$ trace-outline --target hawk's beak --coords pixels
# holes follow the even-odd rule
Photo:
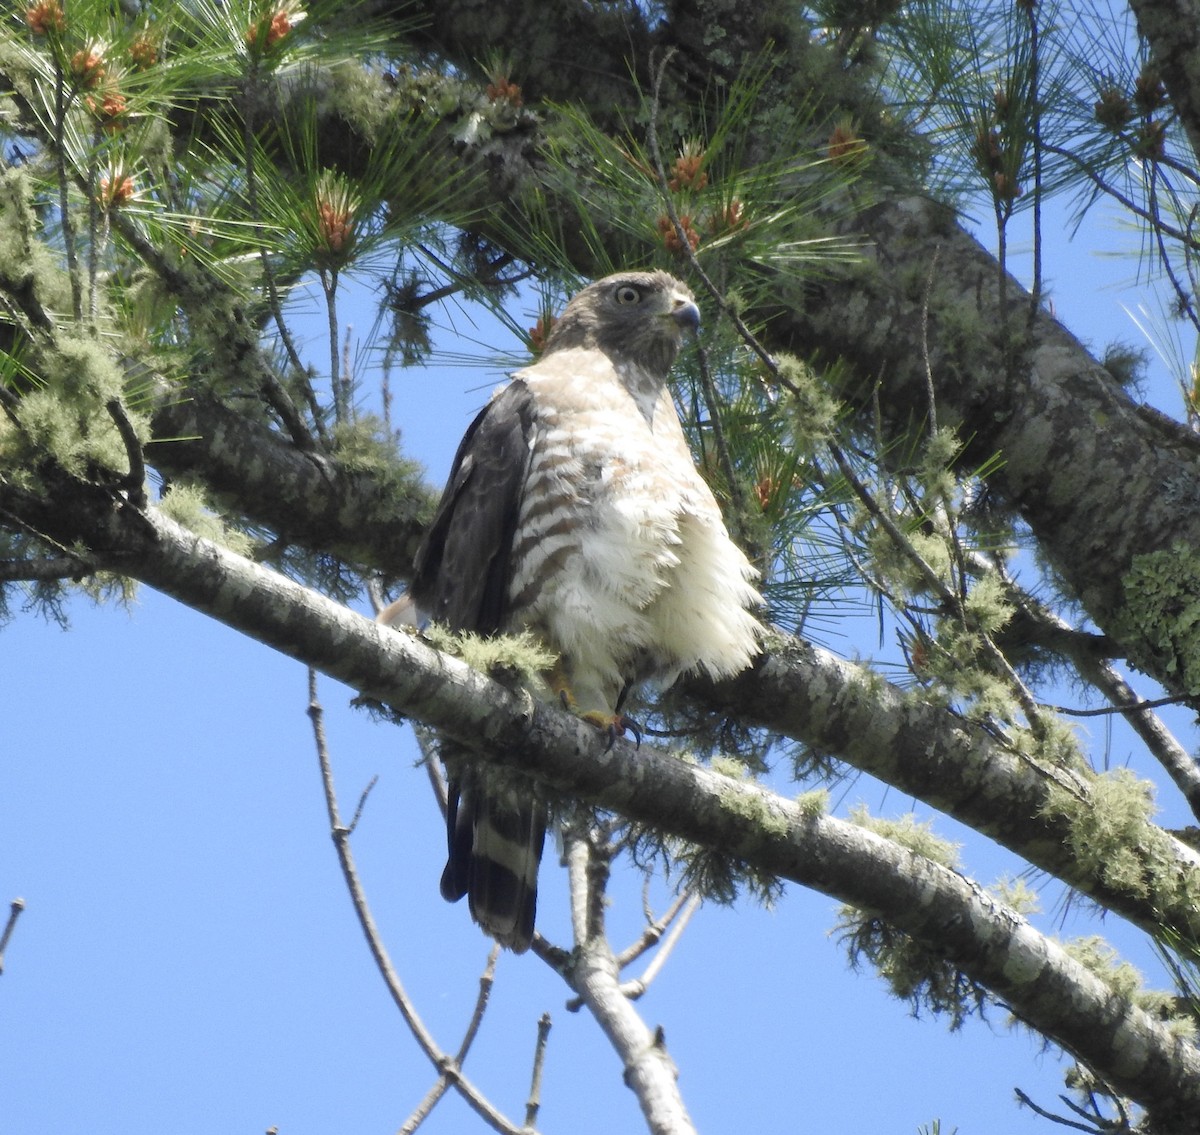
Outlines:
[[[671,317],[680,328],[694,333],[698,330],[700,322],[700,313],[698,307],[691,299],[677,296],[673,299]]]

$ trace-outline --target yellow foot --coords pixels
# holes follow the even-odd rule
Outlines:
[[[640,748],[642,735],[640,726],[636,721],[620,713],[608,713],[596,710],[581,711],[570,690],[560,676],[554,675],[552,687],[558,695],[564,709],[576,715],[606,735],[607,739],[606,751],[612,747],[617,738],[628,733],[634,738],[635,747]]]
[[[607,735],[607,749],[611,749],[617,738],[628,733],[633,737],[635,748],[640,748],[642,735],[640,727],[636,721],[622,714],[608,714],[598,711],[587,711],[578,716]]]

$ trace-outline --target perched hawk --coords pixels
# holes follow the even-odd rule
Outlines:
[[[666,381],[685,330],[695,330],[700,315],[688,287],[664,272],[632,272],[606,277],[573,297],[549,335],[541,358],[498,391],[466,432],[430,531],[417,555],[411,598],[425,615],[454,629],[486,634],[531,630],[561,657],[555,676],[576,709],[594,721],[612,724],[629,685],[649,680],[665,686],[685,671],[702,670],[718,678],[742,671],[760,648],[755,571],[730,538],[711,491],[695,469]],[[465,762],[451,771],[447,864],[440,883],[444,898],[454,901],[467,894],[472,916],[486,932],[517,952],[527,949],[533,935],[537,874],[546,823],[545,809],[531,791],[492,782]]]

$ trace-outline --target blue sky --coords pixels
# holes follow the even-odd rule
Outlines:
[[[0,631],[0,910],[17,894],[27,902],[0,976],[0,1123],[5,1135],[260,1132],[273,1125],[284,1135],[393,1132],[435,1078],[387,997],[354,919],[330,843],[308,719],[303,668],[145,589],[129,611],[76,602],[69,634],[26,615]],[[651,1026],[662,1024],[684,1095],[699,1130],[827,1130],[911,1134],[940,1116],[945,1133],[1019,1135],[1046,1125],[1012,1103],[1014,1085],[1051,1107],[1062,1089],[1059,1057],[1027,1034],[1007,1029],[1002,1010],[951,1035],[938,1019],[915,1020],[872,973],[852,974],[830,932],[837,903],[793,885],[773,911],[745,903],[701,911],[640,1008]],[[371,776],[380,778],[352,842],[375,917],[420,1013],[448,1050],[457,1047],[488,948],[462,906],[448,906],[436,895],[444,848],[441,825],[410,736],[350,708],[351,691],[325,679],[321,687],[343,810],[348,814]],[[489,1014],[466,1068],[500,1108],[521,1117],[539,1015],[553,1015],[539,1129],[588,1135],[643,1129],[614,1057],[590,1018],[564,1010],[569,993],[533,956],[502,956]],[[397,416],[407,446],[440,485],[461,432],[500,374],[450,367],[396,378]],[[1076,245],[1048,254],[1057,312],[1084,340],[1139,339],[1119,304],[1140,300],[1103,283],[1133,276],[1135,264],[1094,255],[1126,239],[1100,222]],[[938,818],[935,830],[965,842],[964,869],[985,883],[1020,866],[988,842]],[[543,867],[540,927],[559,943],[567,941],[563,878],[551,850]],[[614,938],[626,942],[640,925],[640,886],[628,877],[612,885]],[[844,802],[896,814],[912,803],[864,777],[846,791]],[[439,336],[443,350],[466,335],[519,351],[508,334],[456,313]],[[452,1099],[422,1129],[435,1134],[478,1129],[463,1105]],[[838,650],[868,654],[876,647],[874,622],[851,625]],[[1159,367],[1151,399],[1174,414],[1179,401]],[[1067,935],[1111,931],[1075,910],[1061,927]],[[1043,926],[1056,930],[1057,891],[1050,887]],[[1112,737],[1112,763],[1122,763],[1131,745]],[[1140,962],[1146,953],[1131,934],[1120,942]],[[1103,725],[1093,725],[1094,744],[1108,744]]]

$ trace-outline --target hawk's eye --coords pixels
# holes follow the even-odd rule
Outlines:
[[[633,304],[640,302],[641,294],[637,288],[631,285],[621,285],[616,290],[614,294],[617,303],[622,305]]]

